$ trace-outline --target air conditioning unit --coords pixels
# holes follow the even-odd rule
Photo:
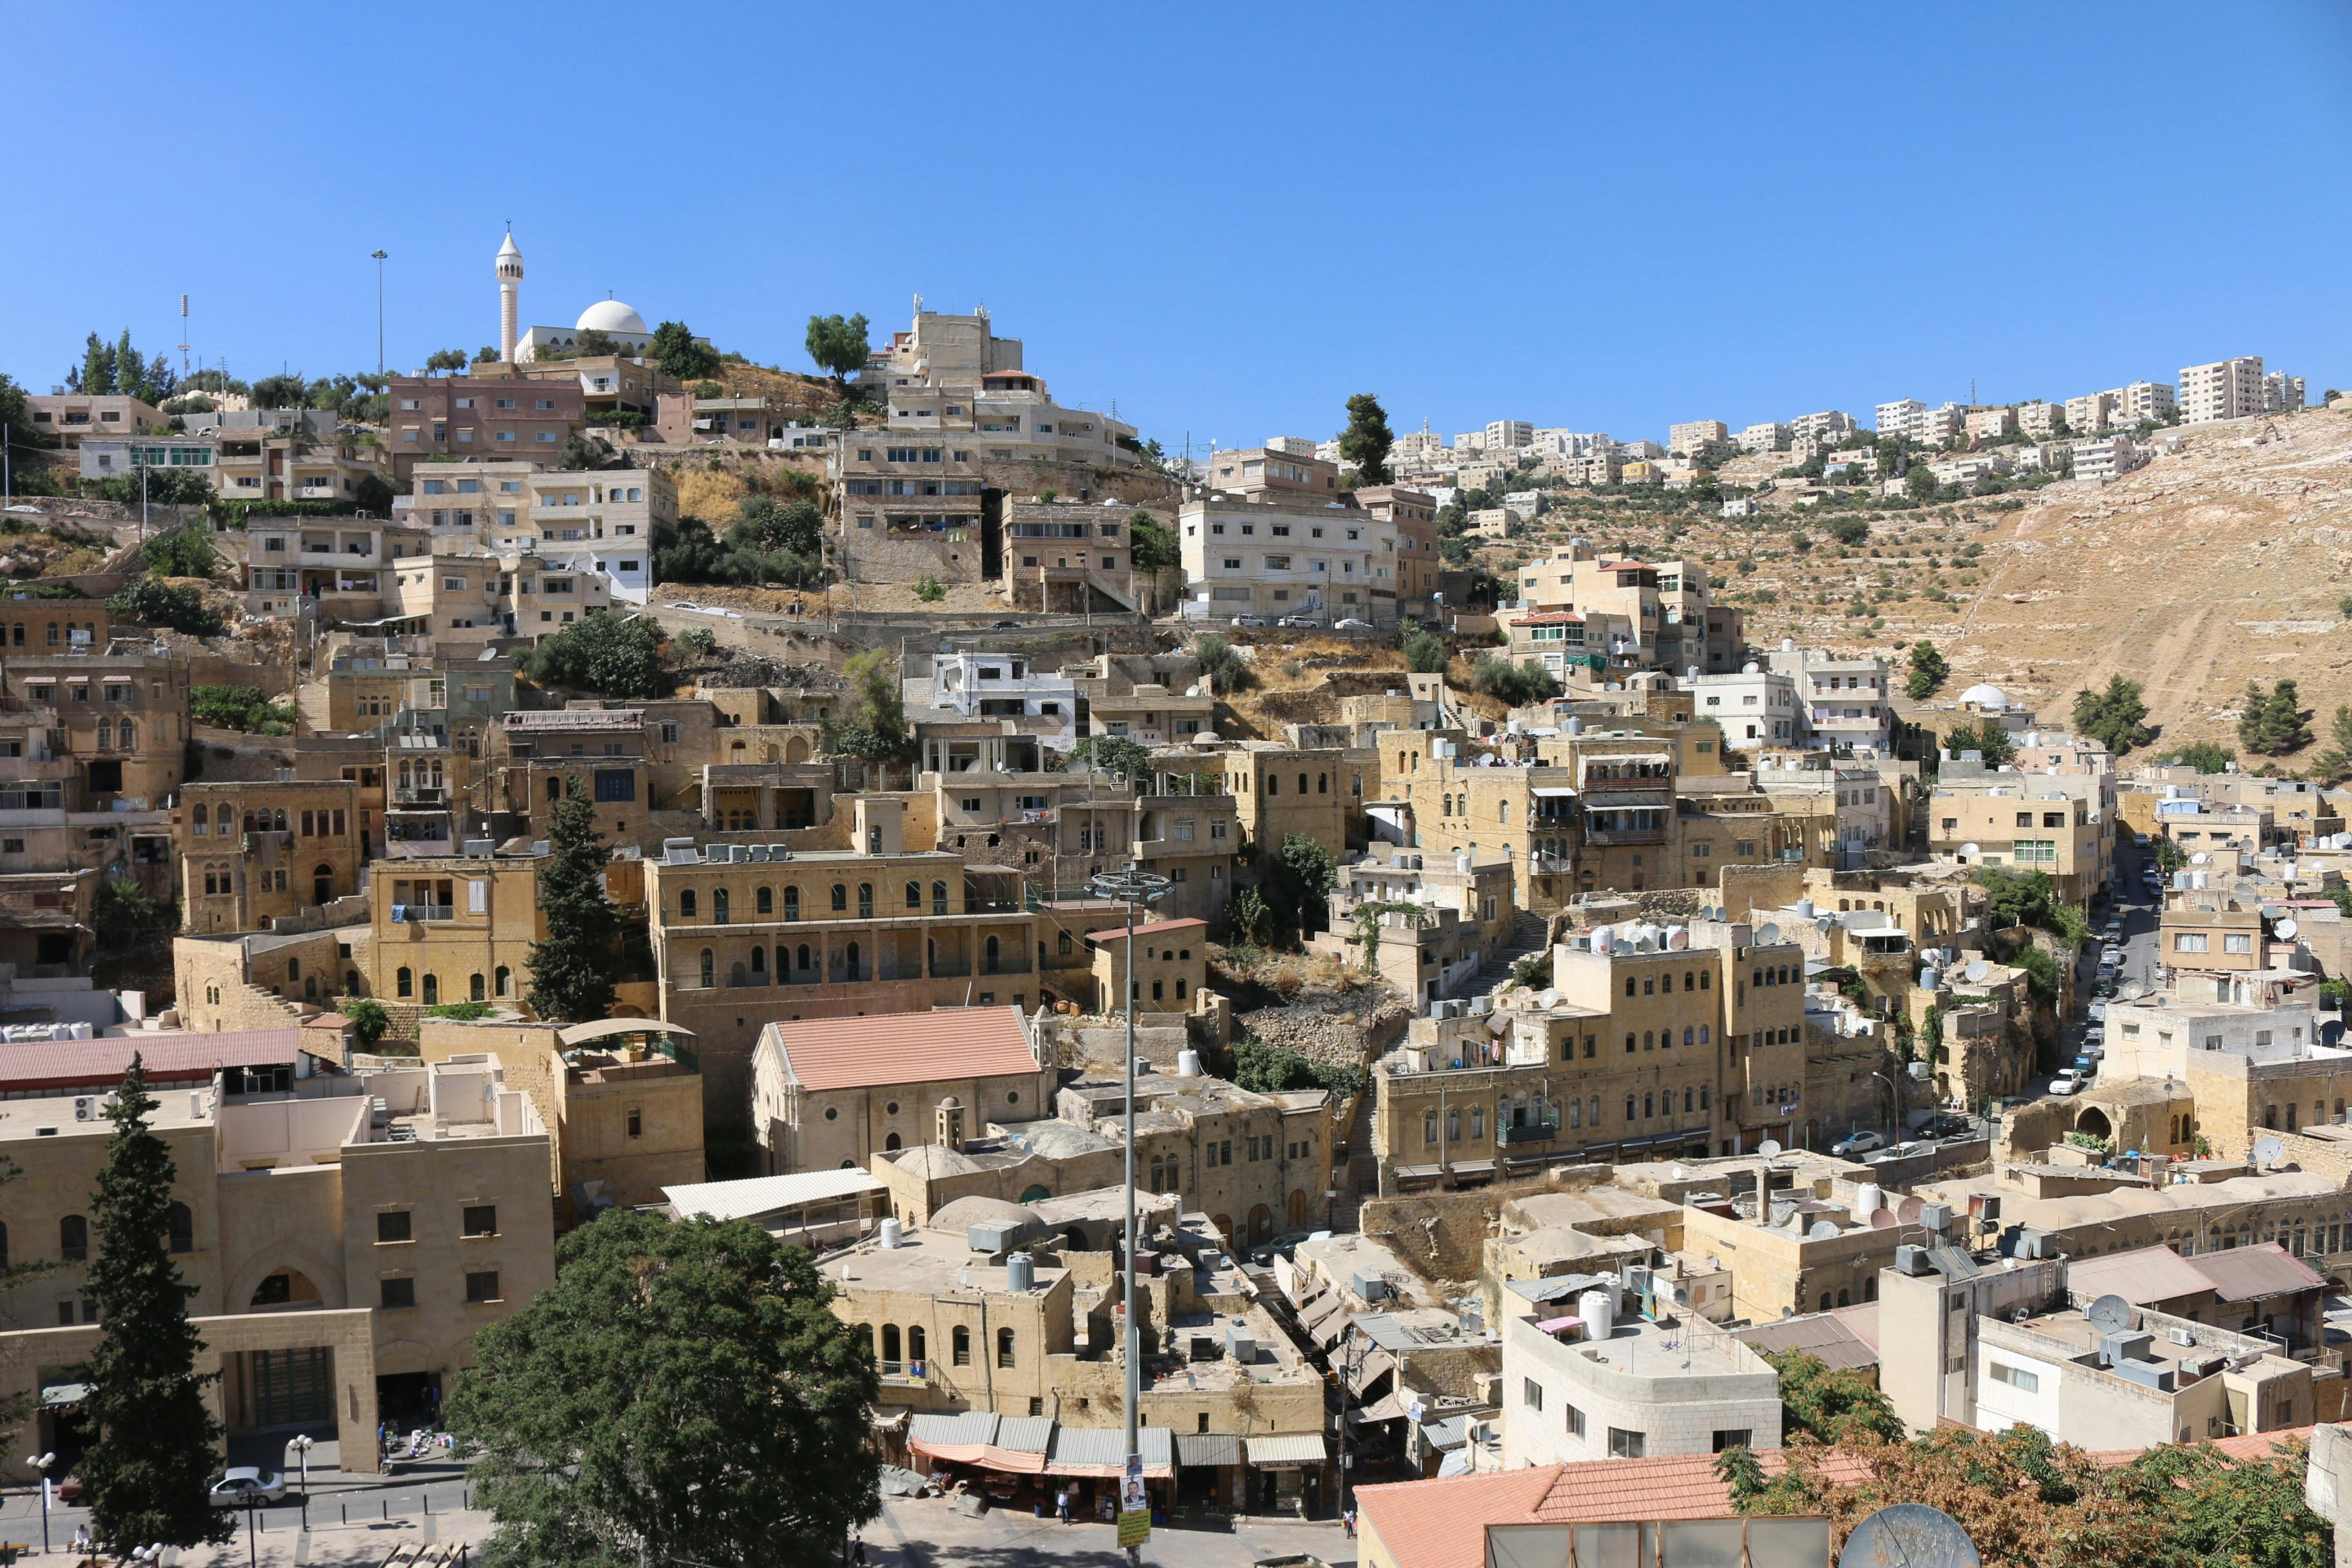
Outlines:
[[[76,1098],[74,1103],[76,1121],[89,1121],[95,1119],[97,1102],[95,1097],[84,1096]]]
[[[2196,1341],[2193,1331],[2184,1327],[2173,1327],[2167,1330],[2167,1338],[2171,1344],[2183,1347],[2195,1346]]]

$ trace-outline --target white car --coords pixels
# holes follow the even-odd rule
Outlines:
[[[2095,1022],[2103,1023],[2106,1016],[2107,1006],[2104,1000],[2095,1000],[2089,1005],[2088,1017]]]
[[[1356,617],[1346,617],[1334,622],[1335,628],[1344,630],[1372,630],[1370,623]]]
[[[1851,1158],[1877,1151],[1885,1147],[1885,1141],[1882,1135],[1874,1131],[1862,1131],[1853,1133],[1833,1144],[1831,1151],[1832,1155],[1842,1158]]]
[[[2047,1092],[2053,1096],[2066,1097],[2079,1093],[2087,1085],[2087,1080],[2071,1068],[2063,1070],[2052,1079]]]
[[[215,1506],[245,1506],[250,1503],[267,1504],[283,1498],[286,1490],[285,1478],[281,1473],[251,1467],[235,1467],[226,1470],[223,1478],[210,1489],[211,1500]]]

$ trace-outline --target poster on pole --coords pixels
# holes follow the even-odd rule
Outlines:
[[[1117,1544],[1123,1549],[1142,1546],[1149,1540],[1150,1521],[1149,1499],[1144,1481],[1142,1460],[1140,1455],[1129,1455],[1126,1459],[1125,1473],[1121,1481],[1119,1508],[1117,1521]]]

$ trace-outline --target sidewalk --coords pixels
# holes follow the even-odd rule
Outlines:
[[[411,1519],[371,1525],[334,1526],[314,1530],[310,1536],[309,1563],[315,1568],[374,1568],[399,1545],[415,1545],[425,1539],[421,1521]],[[289,1568],[296,1563],[296,1546],[302,1537],[291,1516],[265,1520],[265,1529],[252,1542],[251,1556],[242,1519],[235,1537],[221,1545],[191,1549],[180,1554],[181,1568],[231,1568],[250,1563]],[[444,1544],[466,1543],[474,1548],[473,1557],[478,1562],[480,1544],[492,1530],[492,1520],[485,1511],[434,1515],[435,1541]],[[70,1560],[55,1553],[60,1563]]]

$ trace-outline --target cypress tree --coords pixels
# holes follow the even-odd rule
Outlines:
[[[549,830],[550,858],[538,875],[539,900],[547,932],[546,940],[530,946],[525,960],[532,979],[527,1000],[541,1017],[552,1021],[584,1022],[608,1015],[615,996],[612,973],[618,917],[605,892],[603,876],[609,859],[590,804],[575,784],[551,809]]]
[[[149,1129],[147,1119],[158,1103],[145,1090],[142,1060],[137,1056],[105,1111],[115,1127],[90,1205],[96,1220],[97,1256],[89,1267],[87,1290],[106,1331],[90,1363],[89,1412],[98,1435],[79,1468],[89,1492],[93,1528],[100,1540],[120,1553],[155,1542],[185,1546],[226,1541],[234,1531],[235,1521],[212,1506],[207,1491],[224,1430],[205,1401],[204,1387],[214,1376],[194,1371],[200,1338],[187,1318],[186,1302],[196,1291],[184,1280],[166,1247],[176,1170],[168,1146]]]

